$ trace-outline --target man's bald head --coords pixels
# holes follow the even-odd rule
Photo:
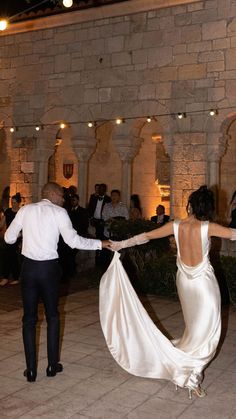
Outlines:
[[[42,189],[42,199],[46,199],[50,200],[53,203],[60,206],[63,206],[64,199],[64,195],[63,190],[61,186],[55,182],[49,182],[45,184]]]

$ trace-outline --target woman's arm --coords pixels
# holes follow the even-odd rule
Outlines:
[[[156,239],[168,236],[173,234],[173,221],[171,221],[156,229],[145,233],[147,237],[149,240]]]
[[[162,227],[151,231],[142,233],[133,237],[129,239],[117,242],[116,242],[111,241],[111,243],[110,247],[113,251],[117,251],[122,249],[123,248],[131,247],[136,245],[140,245],[146,243],[151,240],[160,238],[168,236],[172,234],[173,234],[173,222],[169,222]]]
[[[236,240],[236,229],[228,228],[229,227],[224,227],[218,224],[214,223],[209,223],[209,228],[208,233],[209,237],[213,236],[227,239]]]

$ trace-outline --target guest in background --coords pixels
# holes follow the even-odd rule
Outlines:
[[[131,220],[135,220],[143,218],[142,217],[142,212],[141,208],[140,199],[138,194],[132,194],[130,200],[130,208],[129,217]]]
[[[19,283],[20,269],[20,258],[21,240],[20,236],[17,241],[13,244],[6,244],[5,251],[5,257],[3,263],[3,274],[4,278],[0,282],[0,286],[4,286],[7,284],[15,285]],[[4,213],[4,217],[2,217],[0,228],[8,228],[14,219],[17,213],[20,208],[21,201],[21,197],[20,192],[11,197],[11,208],[7,208]]]
[[[88,206],[90,208],[92,204],[93,200],[95,200],[99,195],[99,190],[100,184],[96,183],[98,184],[95,184],[94,188],[95,192],[91,194],[89,199]]]
[[[88,233],[89,219],[87,210],[79,205],[79,196],[80,195],[76,194],[75,195],[71,197],[71,209],[69,212],[69,216],[71,220],[72,224],[74,228],[80,236],[87,237]]]
[[[167,215],[165,215],[165,207],[161,204],[157,206],[156,211],[156,216],[152,216],[151,219],[152,222],[156,223],[159,228],[169,221],[169,216]]]
[[[115,189],[111,191],[111,202],[105,205],[102,213],[102,217],[105,223],[105,225],[104,234],[105,238],[109,238],[109,227],[111,223],[114,219],[129,219],[129,212],[126,206],[126,205],[121,202],[121,195],[119,190]]]
[[[88,211],[84,208],[79,205],[79,196],[80,195],[76,194],[71,197],[71,209],[68,213],[72,223],[73,228],[77,231],[77,234],[83,237],[88,237],[88,230],[89,222]],[[67,275],[73,275],[76,271],[76,256],[79,251],[78,249],[71,249],[68,245],[64,244],[67,248],[66,253],[63,255],[67,257],[66,264],[66,271]],[[65,271],[64,274],[65,276]]]
[[[71,199],[76,193],[77,195],[77,187],[73,185],[71,185],[67,188],[63,187],[64,195],[64,202],[63,207],[69,212],[71,209]]]
[[[97,239],[102,240],[104,239],[104,221],[102,218],[102,212],[104,207],[107,203],[111,202],[111,198],[106,194],[107,188],[106,184],[103,183],[99,185],[99,194],[97,195],[94,194],[92,198],[89,203],[88,210],[90,221],[91,227],[92,225],[95,229],[95,235]],[[103,263],[103,258],[104,252],[103,250],[101,250],[96,251],[96,256],[95,260],[97,265],[102,265]]]
[[[234,192],[231,199],[230,206],[230,216],[231,220],[229,226],[230,227],[232,228],[236,228],[236,191],[234,191]]]
[[[6,186],[3,191],[2,194],[0,206],[0,209],[4,211],[8,208],[9,208],[10,194],[10,186]]]

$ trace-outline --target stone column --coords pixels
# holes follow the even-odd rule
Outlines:
[[[37,200],[41,199],[41,190],[44,184],[48,182],[48,165],[49,159],[54,152],[54,147],[52,146],[48,148],[39,149],[37,150],[38,158],[37,157],[38,165],[38,179],[37,196]]]
[[[219,187],[220,179],[220,170],[219,166],[220,162],[220,158],[224,155],[226,148],[225,144],[226,144],[228,139],[228,135],[224,135],[224,137],[218,138],[218,133],[209,133],[208,136],[207,140],[208,144],[207,152],[208,168],[208,186],[212,187],[213,186]]]
[[[132,184],[132,162],[134,158],[138,152],[140,148],[141,142],[143,141],[142,138],[136,137],[127,137],[123,135],[119,135],[115,137],[114,141],[118,152],[122,162],[122,184],[121,188],[122,196],[122,201],[128,206],[129,206]]]
[[[80,201],[81,206],[85,207],[87,203],[88,181],[88,163],[90,158],[95,150],[96,143],[95,136],[91,137],[76,137],[72,138],[73,147],[77,155],[79,160],[78,181]]]

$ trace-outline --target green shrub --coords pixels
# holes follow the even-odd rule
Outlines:
[[[143,293],[156,294],[173,298],[177,298],[177,292],[175,283],[177,267],[176,266],[176,256],[173,252],[169,237],[156,240],[153,240],[146,244],[121,250],[121,259],[133,285],[136,290]],[[219,249],[213,245],[212,250],[212,262],[220,288],[223,303],[231,302],[236,305],[236,258],[228,256],[219,256]],[[128,220],[114,220],[110,227],[110,233],[113,240],[122,240],[145,231],[150,231],[156,228],[155,223],[143,219],[134,221]]]
[[[221,269],[221,274],[222,278],[226,283],[228,288],[230,301],[231,303],[236,304],[236,259],[235,257],[227,256],[222,256],[220,257]]]

